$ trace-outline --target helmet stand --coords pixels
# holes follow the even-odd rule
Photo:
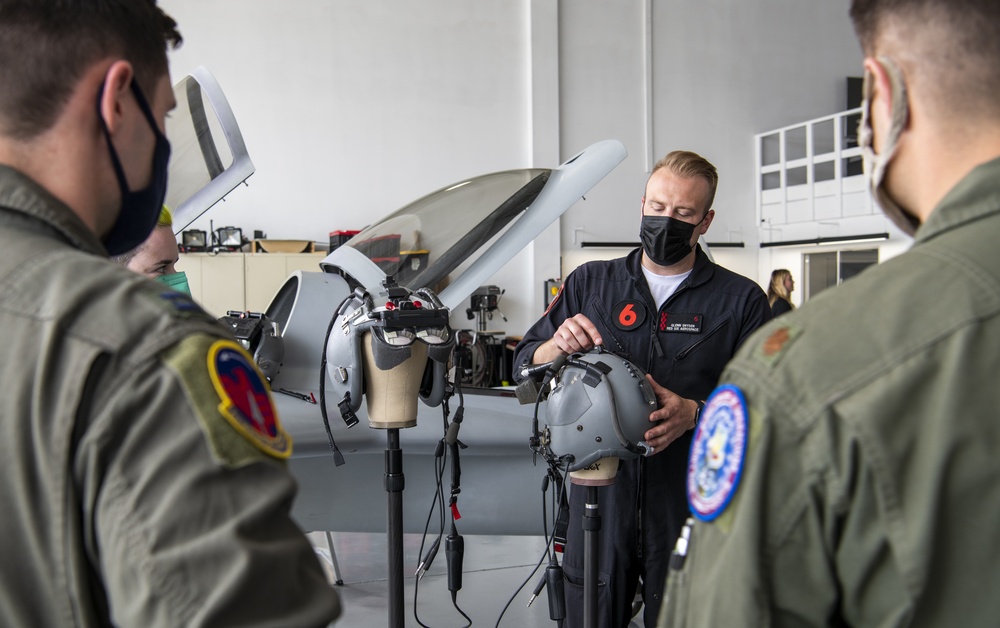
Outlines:
[[[569,474],[572,485],[587,486],[585,509],[582,525],[584,532],[584,612],[584,628],[597,628],[597,599],[599,532],[601,528],[601,520],[599,510],[598,487],[613,485],[619,462],[618,457],[607,457],[599,460],[589,467]]]
[[[399,442],[399,428],[416,427],[417,403],[420,383],[427,360],[427,351],[423,343],[414,343],[411,347],[411,357],[389,371],[378,370],[374,360],[372,345],[375,341],[371,332],[366,332],[363,342],[365,361],[366,398],[370,428],[387,430],[387,446],[385,452],[385,466],[384,485],[387,492],[387,542],[389,605],[389,628],[400,628],[404,627],[403,554],[403,509],[402,492],[404,488],[404,477],[402,469],[402,452]]]

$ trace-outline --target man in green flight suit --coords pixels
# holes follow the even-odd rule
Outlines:
[[[0,0],[0,306],[3,376],[0,380],[0,617],[1,626],[327,626],[341,610],[307,539],[289,517],[296,484],[284,464],[292,445],[275,412],[268,386],[247,354],[187,296],[108,261],[143,242],[157,223],[165,192],[169,144],[163,134],[164,117],[174,104],[166,57],[167,45],[181,42],[175,23],[150,0]]]
[[[730,364],[705,408],[692,446],[687,483],[694,521],[677,546],[659,625],[697,627],[744,626],[994,626],[1000,624],[1000,530],[1000,224],[1000,3],[995,0],[853,0],[851,13],[865,56],[866,91],[861,139],[875,196],[887,216],[916,238],[910,251],[865,272],[757,331]]]

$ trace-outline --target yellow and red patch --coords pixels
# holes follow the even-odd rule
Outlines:
[[[292,441],[281,425],[271,397],[269,387],[263,377],[253,365],[251,359],[239,345],[229,340],[218,340],[210,347],[207,357],[207,366],[214,388],[220,399],[218,408],[223,417],[240,433],[265,453],[283,459],[291,455]]]

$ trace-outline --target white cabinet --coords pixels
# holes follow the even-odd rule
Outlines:
[[[222,317],[230,310],[263,312],[275,294],[290,274],[296,270],[319,271],[319,264],[327,254],[322,252],[297,254],[269,253],[195,253],[181,254],[176,270],[186,272],[194,300],[213,316]]]
[[[278,253],[244,253],[246,294],[245,309],[254,312],[263,312],[288,277],[296,270],[318,272],[320,262],[326,257],[327,253],[286,254]]]

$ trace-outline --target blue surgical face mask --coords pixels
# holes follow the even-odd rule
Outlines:
[[[164,284],[179,292],[190,295],[191,293],[186,275],[183,271],[181,272],[157,276],[154,280]]]
[[[131,88],[140,107],[156,138],[153,156],[151,177],[148,185],[141,190],[131,191],[128,186],[122,166],[111,139],[110,133],[99,109],[103,86],[98,98],[98,117],[102,125],[121,194],[121,208],[115,223],[104,239],[104,244],[110,256],[120,255],[133,249],[145,241],[157,223],[166,194],[170,144],[158,127],[150,107],[137,82],[133,79]]]

